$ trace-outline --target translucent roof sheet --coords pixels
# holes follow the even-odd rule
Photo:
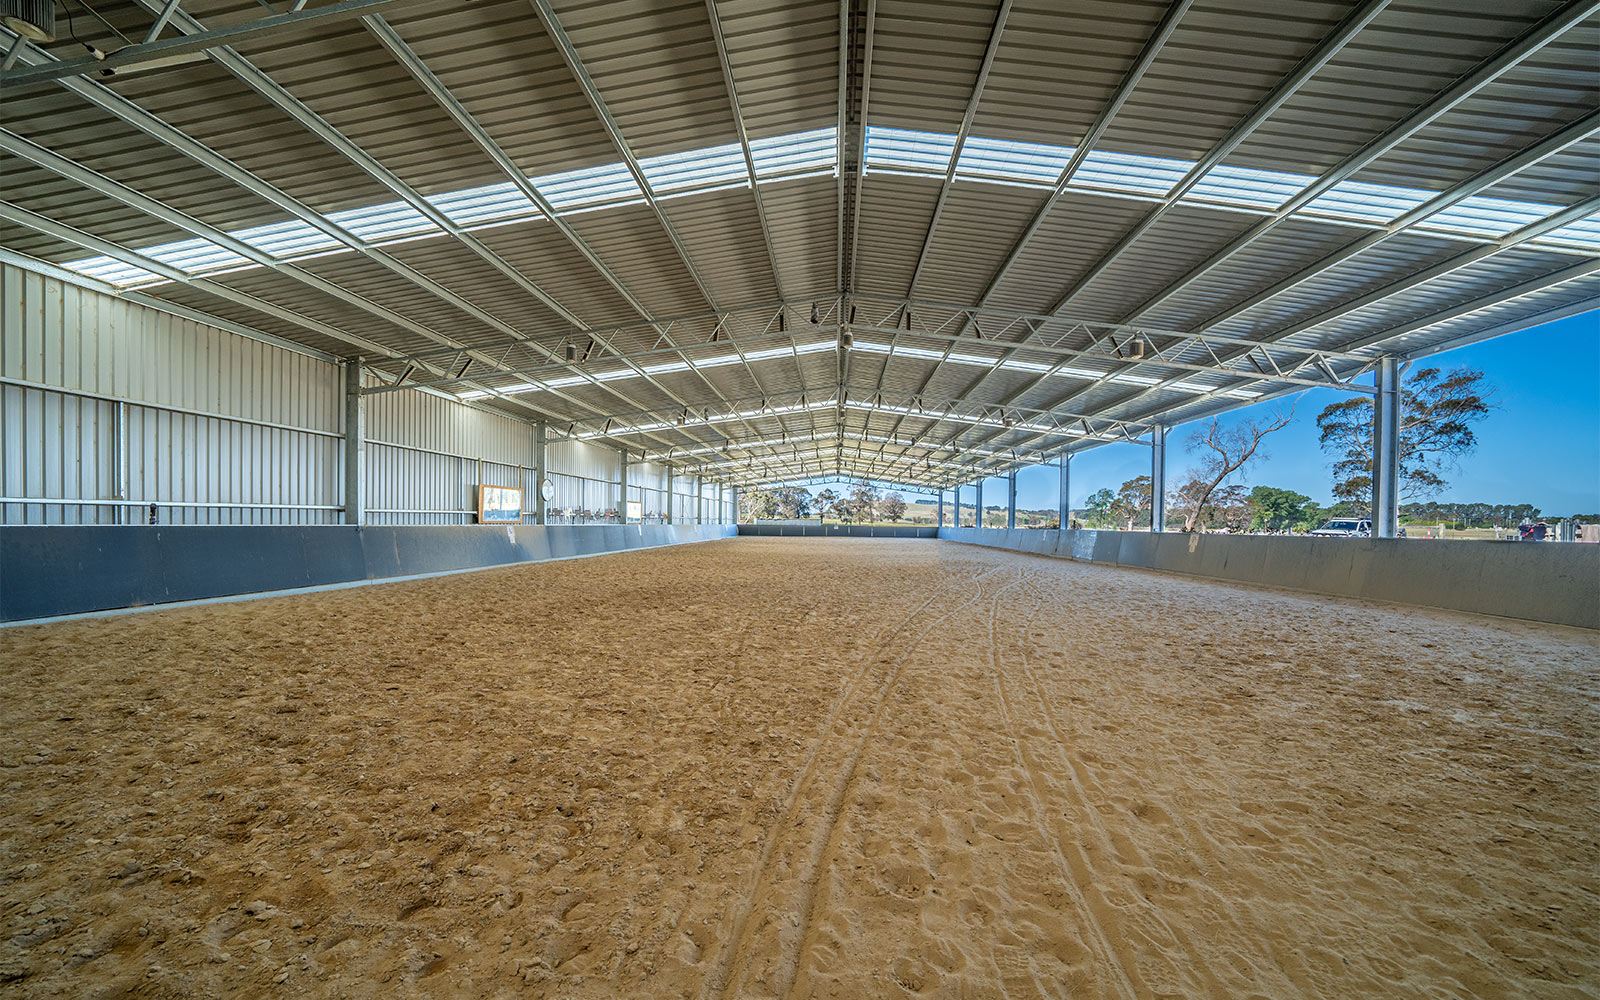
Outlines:
[[[1101,187],[1158,197],[1165,196],[1194,164],[1178,160],[1094,150],[1087,155],[1071,183],[1075,186],[1088,187]]]
[[[1053,186],[1073,154],[1072,148],[973,136],[964,144],[955,175],[969,182]],[[748,184],[748,171],[739,144],[726,144],[642,159],[640,166],[657,195],[668,198]],[[1195,164],[1189,161],[1096,150],[1086,156],[1068,187],[1152,198],[1164,198]],[[1223,165],[1210,170],[1180,200],[1265,212],[1273,212],[1315,180],[1310,176]],[[639,203],[643,196],[625,164],[615,163],[529,178],[535,189],[563,214]],[[1382,227],[1437,196],[1438,192],[1345,180],[1302,209],[1309,214]],[[949,168],[955,135],[871,126],[867,135],[866,161],[871,171],[941,178]],[[1495,239],[1556,212],[1560,206],[1481,197],[1469,197],[1427,219],[1420,228],[1477,239]],[[836,170],[836,129],[828,128],[752,140],[750,149],[760,184]],[[469,230],[542,217],[536,206],[511,182],[431,195],[429,202],[456,225]],[[400,201],[332,213],[328,218],[364,243],[378,245],[440,232],[425,216]],[[276,258],[285,260],[340,250],[340,244],[304,222],[288,221],[241,230],[230,235]],[[251,267],[250,261],[205,240],[193,239],[146,248],[140,252],[192,275]],[[161,282],[159,277],[103,256],[66,262],[66,266],[125,288]],[[1599,251],[1595,224],[1585,221],[1540,238],[1540,243],[1572,250]]]
[[[1600,255],[1600,214],[1596,214],[1580,221],[1552,231],[1536,239],[1533,243],[1576,249]]]
[[[1056,183],[1071,157],[1073,149],[1044,144],[991,139],[971,135],[964,145],[957,166],[957,177],[1028,184],[1051,188]]]
[[[1313,201],[1304,209],[1307,213],[1355,220],[1382,225],[1391,222],[1434,197],[1437,192],[1344,180]]]
[[[741,145],[734,143],[719,146],[641,159],[640,166],[650,187],[656,194],[749,182]]]
[[[833,172],[837,166],[837,128],[830,127],[823,129],[749,140],[758,180],[766,180],[824,171]]]
[[[1188,194],[1192,198],[1247,206],[1269,211],[1275,210],[1307,187],[1313,178],[1302,175],[1232,166],[1224,164],[1212,169],[1192,187]]]
[[[867,129],[866,161],[869,171],[940,175],[946,174],[953,153],[956,137],[951,135],[872,126]]]
[[[668,198],[748,184],[748,171],[738,143],[642,159],[639,164],[656,195]],[[533,187],[561,214],[638,204],[644,197],[625,164],[621,162],[528,178]],[[836,129],[830,128],[751,141],[752,157],[760,183],[779,181],[836,169]],[[427,201],[460,228],[469,230],[543,218],[541,211],[510,181],[429,196]],[[328,218],[363,243],[377,245],[439,233],[438,227],[409,205],[395,201],[328,214]],[[340,250],[344,245],[305,222],[291,220],[236,231],[228,234],[278,259],[288,260]],[[195,239],[145,248],[139,252],[191,274],[206,274],[252,266],[252,262],[205,240]],[[105,256],[68,261],[64,266],[124,288],[159,283],[166,279]]]

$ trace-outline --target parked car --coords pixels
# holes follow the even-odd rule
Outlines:
[[[1313,536],[1326,537],[1370,537],[1372,533],[1372,524],[1370,520],[1362,519],[1339,518],[1330,520],[1309,533]]]

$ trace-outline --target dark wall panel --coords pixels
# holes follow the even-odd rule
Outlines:
[[[21,525],[0,527],[0,621],[16,621],[78,613],[515,564],[733,536],[734,526],[490,526],[257,526]]]

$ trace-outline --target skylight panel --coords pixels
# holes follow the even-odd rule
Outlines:
[[[736,143],[647,158],[640,161],[640,167],[653,191],[660,193],[745,182],[749,178],[741,147]]]
[[[1154,196],[1165,196],[1194,164],[1187,161],[1095,150],[1088,154],[1071,182],[1075,186],[1101,187]]]
[[[758,179],[771,179],[801,173],[812,173],[836,168],[837,148],[837,128],[830,127],[806,132],[750,140],[751,151]]]
[[[107,256],[94,257],[66,262],[63,266],[78,273],[104,281],[120,288],[160,282],[166,279],[158,275],[135,266]]]
[[[386,241],[417,234],[438,232],[438,228],[418,211],[400,202],[389,202],[377,205],[331,213],[327,218],[364,241],[371,242]]]
[[[957,165],[957,176],[977,180],[990,180],[1053,187],[1074,152],[1073,148],[1036,143],[970,136],[963,146]]]
[[[1352,219],[1370,223],[1386,224],[1435,197],[1435,192],[1353,181],[1343,181],[1305,207],[1305,213]]]
[[[1559,210],[1559,206],[1553,205],[1512,201],[1474,195],[1437,213],[1421,224],[1426,227],[1464,233],[1491,238],[1497,238],[1544,218]]]
[[[283,222],[254,227],[233,233],[236,238],[276,258],[285,259],[317,252],[342,245],[338,241],[305,222],[298,220],[290,220]]]
[[[1222,165],[1211,170],[1194,185],[1184,199],[1210,200],[1269,210],[1275,210],[1307,187],[1314,178],[1304,175],[1234,166]]]
[[[1600,254],[1600,213],[1572,224],[1553,230],[1532,242],[1577,249],[1592,253]]]
[[[901,345],[894,348],[894,355],[937,361],[942,359],[945,352],[938,350]]]
[[[946,134],[869,126],[867,130],[866,164],[868,168],[882,171],[942,175],[947,171],[954,149],[955,136]]]
[[[196,238],[151,248],[142,252],[147,256],[190,274],[209,272],[251,263],[248,259],[208,241]]]
[[[491,222],[501,222],[519,218],[530,219],[542,217],[537,207],[511,181],[492,185],[430,196],[427,200],[453,222],[463,227],[472,227]]]
[[[558,211],[639,200],[642,195],[624,163],[614,163],[541,176],[532,180],[536,189]]]

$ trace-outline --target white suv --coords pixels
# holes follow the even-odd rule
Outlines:
[[[1370,537],[1372,533],[1372,525],[1370,520],[1364,519],[1334,519],[1326,522],[1318,528],[1310,532],[1311,536],[1328,537]]]

